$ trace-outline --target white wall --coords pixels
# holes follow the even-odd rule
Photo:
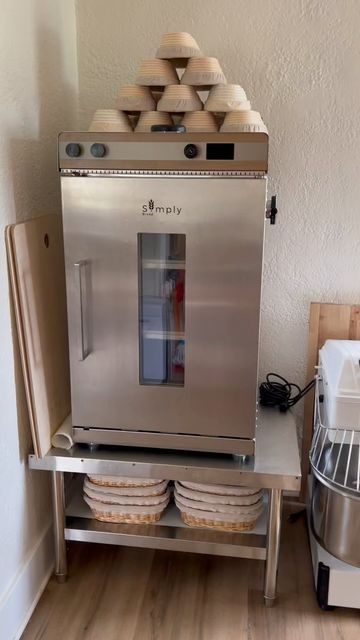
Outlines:
[[[360,182],[358,175],[360,160],[360,84],[359,80],[360,54],[359,40],[360,10],[359,0],[154,0],[147,2],[140,0],[77,0],[78,48],[81,125],[86,128],[95,108],[114,108],[119,85],[133,82],[140,59],[154,56],[162,32],[182,30],[191,32],[206,55],[214,55],[219,58],[229,82],[241,83],[255,107],[262,112],[270,133],[270,193],[278,193],[279,225],[267,228],[263,305],[261,371],[277,371],[300,383],[304,382],[307,347],[307,321],[310,301],[360,302],[360,280],[357,276],[357,261],[360,242]]]
[[[30,604],[46,572],[50,570],[51,551],[44,551],[49,539],[48,529],[51,518],[48,475],[27,470],[27,458],[31,445],[18,354],[12,340],[14,329],[11,316],[4,236],[4,228],[8,224],[41,214],[60,211],[59,184],[56,166],[56,140],[59,129],[76,128],[77,100],[77,82],[75,12],[73,0],[1,0],[0,40],[0,225],[1,229],[0,256],[0,557],[0,640],[10,640],[24,616],[24,608]]]

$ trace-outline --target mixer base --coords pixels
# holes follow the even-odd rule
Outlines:
[[[308,507],[308,528],[313,570],[315,589],[319,606],[323,611],[330,610],[339,606],[360,609],[360,568],[348,564],[339,560],[326,551],[317,541],[311,529],[309,509]]]

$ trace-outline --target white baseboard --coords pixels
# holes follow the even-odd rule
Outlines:
[[[54,547],[52,525],[50,524],[45,530],[36,545],[30,552],[23,566],[9,589],[1,599],[0,606],[0,640],[19,640],[45,588],[53,570],[54,564]]]

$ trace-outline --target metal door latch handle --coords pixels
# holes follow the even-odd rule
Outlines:
[[[87,307],[87,302],[84,293],[84,288],[86,293],[87,286],[85,280],[85,288],[83,285],[83,281],[82,272],[86,276],[85,270],[88,264],[88,260],[80,260],[74,264],[75,272],[75,277],[78,297],[79,305],[79,355],[78,357],[79,361],[84,361],[89,354],[88,337],[88,329],[86,321]]]
[[[276,202],[277,196],[275,195],[273,196],[272,196],[270,201],[267,203],[266,210],[266,218],[270,220],[270,225],[274,225],[276,221],[276,216],[278,212],[278,210],[276,206]]]

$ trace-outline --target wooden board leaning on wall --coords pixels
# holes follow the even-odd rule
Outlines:
[[[70,411],[70,383],[65,285],[65,275],[61,216],[55,214],[43,216],[6,227],[6,238],[10,279],[13,298],[20,352],[34,452],[37,457],[44,457],[51,445],[51,438]]]

